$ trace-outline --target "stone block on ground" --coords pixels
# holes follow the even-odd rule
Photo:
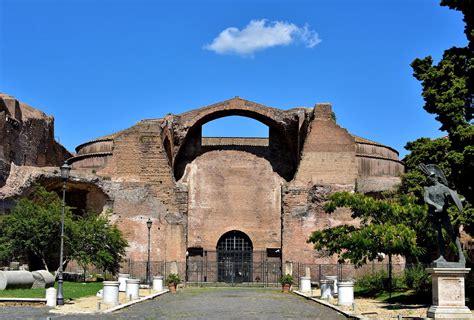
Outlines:
[[[34,279],[34,284],[33,282],[32,288],[49,288],[54,286],[55,281],[55,277],[49,272],[45,270],[39,270],[31,272],[31,273]]]
[[[31,272],[25,271],[0,271],[0,290],[10,289],[27,288],[31,288],[34,282],[35,281]]]

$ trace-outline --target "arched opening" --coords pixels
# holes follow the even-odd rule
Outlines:
[[[66,205],[70,206],[74,215],[83,216],[87,214],[99,214],[106,210],[111,208],[112,204],[108,195],[105,194],[103,190],[93,183],[74,181],[71,180],[67,182],[66,189]],[[48,179],[38,182],[42,185],[49,191],[54,191],[62,198],[62,181],[59,179]],[[32,192],[34,188],[33,188],[26,193]]]
[[[269,128],[266,124],[248,117],[240,116],[234,115],[236,116],[230,116],[224,117],[207,122],[202,127],[202,134],[203,138],[212,137],[239,138],[269,138]]]
[[[180,180],[183,176],[186,168],[193,160],[207,152],[218,150],[234,150],[248,152],[256,155],[269,161],[274,171],[289,182],[293,178],[296,168],[296,154],[287,134],[281,124],[263,114],[246,110],[221,110],[205,115],[194,123],[187,133],[185,138],[177,153],[173,166],[176,180]],[[210,137],[207,135],[215,135],[213,129],[217,127],[226,127],[236,119],[237,123],[232,125],[236,130],[225,128],[227,132],[223,137]],[[247,130],[245,124],[251,124],[253,130]],[[237,135],[237,137],[229,137],[232,135]],[[258,137],[249,137],[256,135]]]
[[[237,283],[252,281],[252,267],[253,245],[251,240],[245,233],[236,230],[232,230],[221,236],[216,246],[217,256],[218,282]]]

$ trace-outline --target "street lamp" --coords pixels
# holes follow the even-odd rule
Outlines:
[[[146,272],[146,282],[149,286],[151,284],[150,277],[150,233],[152,225],[152,220],[149,218],[146,223],[148,230],[148,254]]]
[[[66,160],[60,168],[61,173],[61,177],[63,181],[63,193],[62,202],[61,219],[60,254],[58,281],[57,305],[64,305],[63,286],[63,258],[64,236],[64,225],[65,205],[65,201],[66,183],[69,177],[71,168],[68,164]]]

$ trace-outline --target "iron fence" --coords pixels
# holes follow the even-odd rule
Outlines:
[[[254,252],[251,258],[245,261],[239,260],[219,260],[217,252],[208,252],[200,256],[188,256],[186,262],[161,261],[150,261],[150,276],[159,275],[165,276],[171,273],[177,273],[186,285],[204,286],[208,285],[231,286],[262,286],[262,287],[279,285],[279,279],[284,271],[285,267],[277,257],[267,257],[264,252]],[[389,264],[376,262],[367,264],[357,268],[350,264],[309,264],[292,262],[292,275],[296,280],[309,273],[312,283],[317,283],[326,276],[337,276],[338,280],[356,280],[367,275],[373,275],[382,271],[388,273]],[[85,270],[73,261],[67,265],[65,272],[81,281],[84,277],[93,279],[99,277],[105,280],[113,279],[113,274],[105,273],[92,266]],[[120,273],[129,273],[133,278],[140,279],[143,284],[146,280],[146,271],[147,261],[138,261],[126,259],[121,263]],[[393,276],[402,274],[404,270],[411,266],[403,264],[392,264]]]
[[[246,286],[269,286],[277,283],[281,275],[281,261],[279,257],[268,257],[267,251],[256,251],[243,253],[239,251],[226,250],[225,252],[215,251],[204,251],[197,254],[188,256],[186,264],[186,273],[185,278],[188,283],[202,286],[210,284],[217,284],[235,286],[235,285]]]
[[[303,276],[307,276],[307,272],[311,278],[311,282],[318,282],[326,276],[337,276],[338,281],[351,280],[356,280],[367,275],[373,275],[382,271],[387,273],[389,272],[390,264],[386,263],[373,262],[360,266],[356,266],[352,264],[312,264],[298,263],[293,263],[293,270],[292,275],[297,279]],[[393,275],[400,275],[408,265],[404,264],[392,264],[392,271]]]

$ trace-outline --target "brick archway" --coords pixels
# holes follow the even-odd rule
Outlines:
[[[250,118],[269,126],[269,145],[272,154],[265,157],[274,165],[274,170],[287,180],[291,180],[296,170],[299,148],[299,144],[298,133],[300,121],[299,113],[290,110],[286,111],[269,107],[255,103],[237,97],[232,99],[179,115],[179,132],[175,132],[174,136],[177,137],[176,151],[173,163],[173,170],[176,181],[182,178],[186,165],[205,152],[201,147],[200,143],[202,136],[202,126],[207,123],[220,118],[231,116],[241,116]],[[273,163],[271,159],[276,159],[284,157],[288,165],[285,169],[280,165]]]

